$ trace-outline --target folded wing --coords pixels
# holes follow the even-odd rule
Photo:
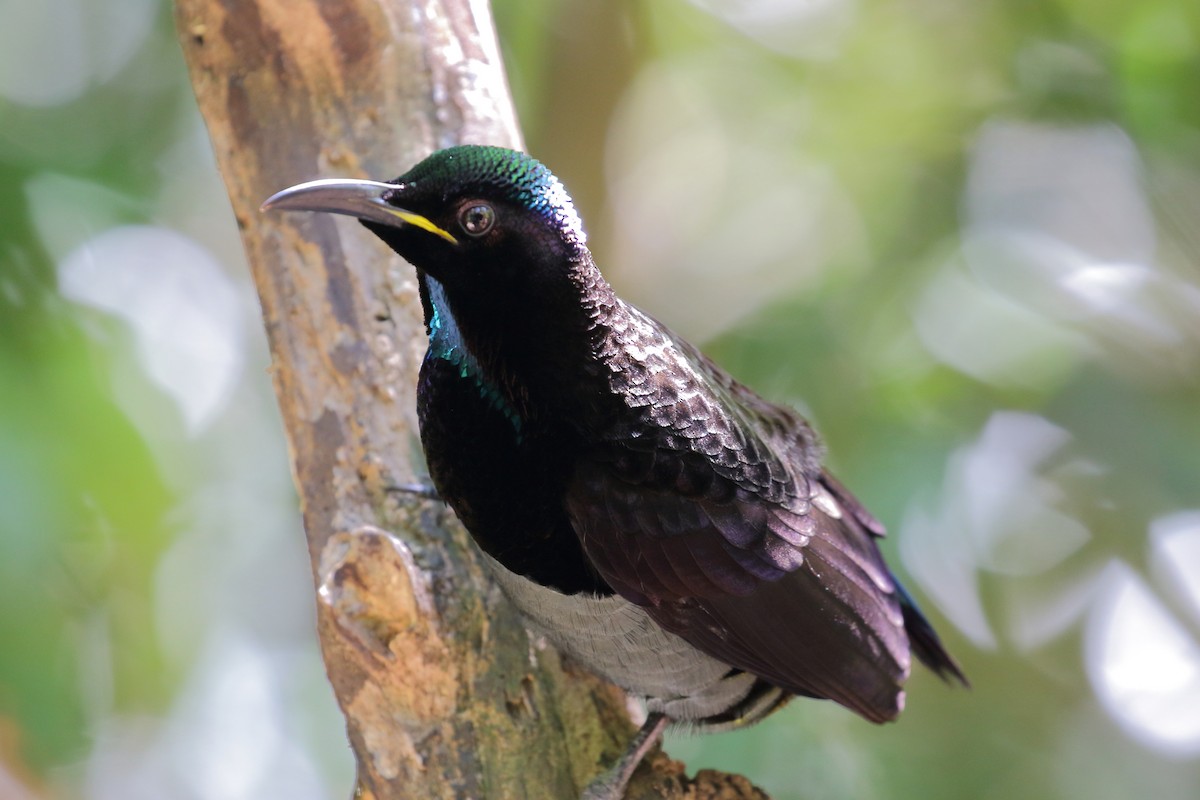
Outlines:
[[[903,706],[902,684],[909,671],[910,659],[900,594],[876,546],[872,520],[839,498],[840,488],[823,474],[811,478],[796,476],[794,489],[783,502],[767,501],[753,491],[709,470],[690,454],[659,450],[640,453],[641,469],[628,468],[639,456],[600,457],[580,465],[568,493],[568,510],[588,556],[615,591],[643,606],[658,623],[708,654],[798,694],[831,699],[878,723],[895,717]]]

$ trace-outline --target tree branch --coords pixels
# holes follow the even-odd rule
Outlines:
[[[272,355],[272,373],[289,440],[317,591],[318,630],[326,666],[357,758],[359,795],[376,798],[570,798],[620,753],[632,733],[621,692],[593,677],[567,672],[552,649],[529,641],[522,623],[485,574],[466,533],[442,506],[391,489],[414,479],[416,370],[425,345],[414,273],[354,222],[327,215],[259,217],[261,200],[288,184],[323,176],[391,177],[435,149],[466,142],[521,146],[490,19],[483,2],[177,0],[177,26],[194,87],[231,200],[257,287]],[[742,779],[711,775],[695,783],[682,778],[682,767],[659,754],[631,786],[628,797],[764,797]]]

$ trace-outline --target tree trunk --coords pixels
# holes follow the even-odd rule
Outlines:
[[[481,1],[329,0],[176,0],[178,32],[257,287],[273,360],[271,371],[288,436],[316,587],[318,632],[327,668],[357,761],[359,796],[369,798],[570,798],[619,754],[633,733],[621,692],[589,675],[571,671],[545,643],[530,641],[519,619],[485,574],[467,534],[444,507],[393,489],[413,480],[419,458],[414,393],[424,338],[414,272],[353,221],[326,215],[259,216],[258,206],[271,192],[300,181],[331,176],[391,178],[435,149],[467,142],[520,147],[520,138],[487,8]],[[628,797],[764,797],[743,779],[710,773],[687,782],[680,765],[658,755],[637,774]]]

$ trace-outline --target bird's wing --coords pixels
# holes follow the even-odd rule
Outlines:
[[[753,481],[735,481],[714,471],[711,461],[692,450],[681,452],[659,447],[615,447],[579,464],[567,494],[567,509],[589,559],[617,592],[643,606],[658,623],[708,654],[796,693],[832,699],[877,722],[895,717],[903,703],[900,686],[909,671],[908,642],[896,586],[873,540],[880,528],[837,483],[823,473],[808,477],[794,474],[784,500],[768,500],[753,489]],[[743,470],[740,474],[779,474],[777,469]],[[770,458],[769,447],[759,453]]]

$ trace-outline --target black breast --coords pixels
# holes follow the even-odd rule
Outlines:
[[[418,411],[422,440],[431,477],[441,497],[453,508],[478,545],[510,571],[568,594],[586,592],[610,596],[613,592],[587,560],[564,509],[563,496],[570,474],[575,436],[572,432],[520,420],[488,397],[475,379],[464,375],[459,364],[428,354],[421,369],[418,391]]]

